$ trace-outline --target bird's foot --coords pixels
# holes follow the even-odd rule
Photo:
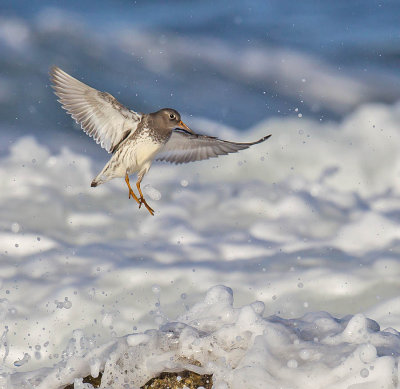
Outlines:
[[[144,205],[152,216],[154,216],[154,210],[149,206],[144,198],[145,197],[140,197],[139,202],[139,208],[141,208],[142,204]]]
[[[132,196],[134,198],[139,205],[141,205],[141,203],[135,194],[130,188],[129,191],[129,200]]]
[[[136,196],[134,192],[130,189],[129,190],[129,200],[132,196],[134,198],[139,205],[139,208],[141,208],[142,204],[144,205],[152,216],[154,216],[154,211],[147,203],[143,196],[142,196],[139,198]]]

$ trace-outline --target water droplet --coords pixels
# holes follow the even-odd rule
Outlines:
[[[160,200],[162,196],[160,192],[158,190],[147,184],[143,189],[144,192],[149,196],[151,200],[158,201]]]
[[[367,378],[369,375],[369,370],[367,368],[363,368],[362,370],[361,368],[360,375],[363,378]]]
[[[72,302],[67,299],[69,298],[65,297],[65,300],[63,305],[65,309],[70,309],[72,306]]]
[[[12,223],[11,227],[11,231],[14,233],[18,233],[20,231],[20,227],[19,223],[15,222],[13,223]]]
[[[25,353],[23,358],[20,360],[18,360],[14,362],[14,366],[18,367],[22,366],[28,362],[31,358],[29,354]]]
[[[302,349],[299,353],[300,358],[303,360],[307,360],[311,357],[311,353],[310,351],[306,349]]]

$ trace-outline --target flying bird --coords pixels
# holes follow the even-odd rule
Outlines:
[[[133,197],[141,208],[143,204],[152,216],[154,211],[145,200],[140,185],[144,176],[149,170],[153,160],[164,161],[177,164],[202,160],[236,152],[267,140],[271,135],[266,136],[254,142],[246,143],[240,143],[232,142],[205,135],[197,134],[181,121],[181,116],[175,109],[165,108],[149,114],[139,113],[127,108],[110,94],[95,89],[74,78],[58,67],[54,66],[50,72],[52,86],[62,106],[81,127],[84,132],[91,137],[112,156],[99,174],[93,180],[90,186],[95,187],[117,177],[124,177],[129,190],[129,198]],[[137,173],[137,180],[136,185],[139,195],[135,194],[130,185],[129,175]]]

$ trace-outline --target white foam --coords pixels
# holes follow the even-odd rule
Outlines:
[[[396,363],[400,337],[398,333],[380,331],[378,324],[360,315],[339,320],[326,313],[310,313],[298,319],[287,320],[275,316],[263,318],[263,304],[257,302],[234,309],[232,289],[217,285],[209,290],[203,300],[197,303],[175,321],[166,323],[159,329],[150,330],[114,340],[105,347],[97,348],[85,339],[81,332],[76,331],[69,344],[68,358],[49,371],[39,372],[29,378],[37,383],[38,388],[55,387],[67,384],[74,377],[91,373],[96,377],[100,366],[104,367],[101,388],[111,387],[115,389],[142,386],[151,378],[164,371],[178,372],[187,369],[203,374],[212,374],[214,388],[235,388],[282,387],[309,388],[311,383],[316,388],[378,387],[391,388],[397,373]],[[19,374],[10,377],[18,384]],[[80,378],[75,378],[76,385],[82,385]]]
[[[28,388],[27,379],[38,380],[42,388],[56,388],[90,373],[120,374],[115,364],[124,351],[137,360],[138,367],[128,379],[139,384],[163,369],[189,368],[214,373],[216,388],[250,387],[268,383],[273,387],[297,387],[346,388],[351,385],[393,388],[398,379],[396,360],[400,324],[398,236],[399,192],[398,174],[399,164],[397,127],[400,106],[366,105],[340,123],[322,123],[304,118],[300,119],[269,120],[242,134],[225,128],[225,138],[249,141],[271,132],[270,140],[239,154],[185,166],[154,165],[142,185],[157,186],[156,195],[146,197],[157,213],[153,218],[129,198],[123,178],[92,189],[90,182],[102,166],[85,155],[65,148],[57,154],[31,137],[20,138],[0,160],[2,217],[0,221],[0,318],[5,330],[0,346],[0,387]],[[177,355],[193,356],[202,363],[202,369]],[[14,362],[27,361],[17,367]]]

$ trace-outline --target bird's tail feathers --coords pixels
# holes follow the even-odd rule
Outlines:
[[[111,178],[104,175],[105,174],[100,173],[99,175],[95,177],[91,183],[91,187],[97,187],[97,186],[102,184],[110,180]]]

